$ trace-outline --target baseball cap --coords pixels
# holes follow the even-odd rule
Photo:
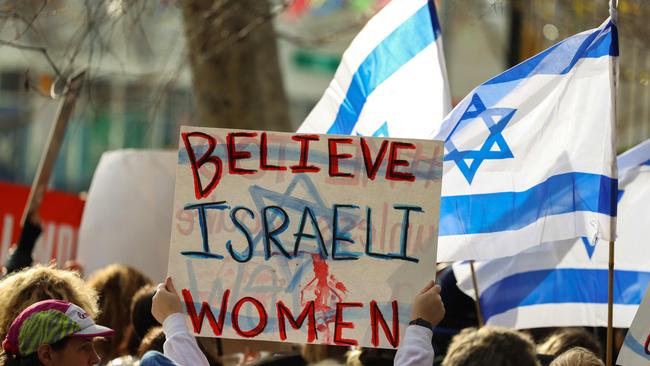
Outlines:
[[[6,337],[2,344],[4,351],[15,355],[26,356],[35,352],[40,345],[54,343],[68,336],[81,337],[111,336],[115,333],[112,329],[95,324],[92,318],[80,307],[67,301],[57,300],[44,300],[31,305],[21,312],[11,324]]]

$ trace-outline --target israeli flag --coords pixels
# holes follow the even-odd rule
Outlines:
[[[562,242],[548,243],[530,249],[515,256],[475,264],[482,313],[488,324],[512,327],[519,329],[558,326],[607,326],[608,242],[600,241],[594,246],[586,237]],[[650,216],[647,211],[650,204],[650,140],[618,157],[620,189],[618,193],[618,225],[615,255],[614,292],[614,327],[625,328],[629,327],[650,281],[650,262],[647,230],[650,226]],[[469,265],[465,263],[456,263],[453,268],[460,289],[474,299],[474,292]]]
[[[439,129],[431,132],[430,137],[445,141],[445,152],[438,248],[438,262],[471,259],[492,259],[516,254],[527,248],[546,242],[585,237],[590,241],[612,239],[615,228],[617,186],[615,160],[614,123],[614,67],[618,54],[617,27],[608,19],[600,27],[571,37],[478,86],[455,107]]]
[[[321,133],[351,135],[405,137],[411,138],[422,137],[426,133],[438,127],[450,109],[450,100],[439,25],[433,0],[393,0],[373,17],[355,38],[345,53],[332,81],[322,97],[298,130],[299,133]]]

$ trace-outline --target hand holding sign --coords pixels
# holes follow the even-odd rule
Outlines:
[[[152,307],[151,312],[155,319],[162,325],[167,317],[175,313],[181,313],[182,309],[180,299],[174,285],[171,277],[167,277],[164,283],[160,283],[157,287],[157,290],[152,299]]]
[[[182,306],[195,333],[206,336],[395,348],[406,325],[419,279],[432,277],[435,260],[442,161],[442,143],[429,141],[290,134],[183,127],[180,140],[169,269],[182,297]],[[431,287],[421,295],[424,304],[436,304],[437,288]],[[436,316],[445,313],[440,306]]]
[[[412,316],[412,320],[420,318],[425,320],[428,322],[434,327],[444,318],[445,312],[444,304],[440,295],[441,289],[440,285],[435,285],[435,281],[431,280],[421,291],[415,298],[413,306]]]

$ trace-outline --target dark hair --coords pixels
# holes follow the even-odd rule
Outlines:
[[[153,316],[151,312],[152,304],[152,299],[156,292],[156,287],[152,285],[145,285],[138,290],[134,295],[131,305],[131,320],[134,327],[135,334],[140,342],[144,338],[151,329],[161,325]]]
[[[158,351],[164,353],[163,345],[164,345],[166,338],[162,327],[152,327],[143,338],[137,353],[141,359],[147,351]]]
[[[26,356],[12,355],[5,353],[2,357],[0,361],[0,365],[5,366],[43,366],[38,357],[38,351]],[[66,337],[49,345],[55,351],[61,351],[66,345],[70,337]]]

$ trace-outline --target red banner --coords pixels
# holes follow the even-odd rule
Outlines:
[[[84,206],[84,201],[74,194],[54,191],[47,191],[45,195],[40,210],[43,231],[34,250],[34,262],[47,263],[55,259],[61,266],[67,260],[76,259],[78,233]],[[0,181],[0,259],[4,264],[8,249],[16,243],[21,232],[20,222],[30,189],[28,186],[18,185]]]

